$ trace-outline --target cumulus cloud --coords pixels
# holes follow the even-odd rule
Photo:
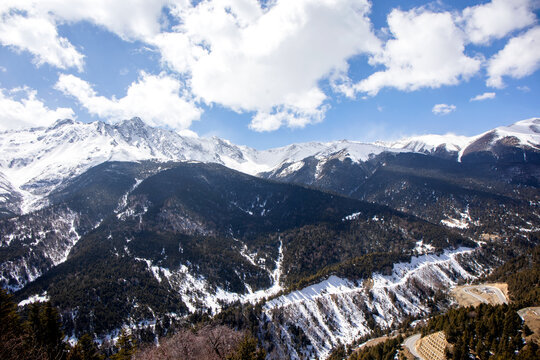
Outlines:
[[[514,78],[522,78],[531,74],[540,68],[540,26],[536,26],[523,34],[510,39],[503,49],[489,59],[487,70],[488,77],[486,85],[497,88],[504,88],[503,76],[508,76]]]
[[[391,87],[400,90],[411,91],[426,87],[437,88],[446,85],[455,85],[478,72],[482,63],[480,59],[470,57],[465,54],[465,41],[464,34],[455,23],[451,13],[447,12],[436,13],[422,8],[418,8],[409,11],[393,10],[388,17],[389,32],[393,36],[386,43],[381,51],[370,58],[370,65],[383,65],[386,70],[378,71],[354,85],[354,91],[376,95],[383,87]]]
[[[19,14],[0,13],[0,44],[11,47],[17,51],[28,51],[33,55],[35,64],[39,66],[46,63],[59,68],[64,69],[74,67],[82,72],[84,61],[84,56],[76,50],[74,46],[65,38],[59,36],[56,26],[47,16],[39,17],[36,16],[26,17]]]
[[[486,92],[482,94],[480,94],[470,99],[471,102],[476,101],[481,101],[489,99],[493,99],[496,97],[496,93],[494,92]]]
[[[38,66],[46,63],[61,69],[76,68],[82,72],[85,57],[65,38],[59,35],[57,28],[59,24],[87,21],[107,29],[125,40],[143,40],[151,38],[160,32],[161,24],[162,10],[169,0],[158,0],[148,1],[144,0],[126,1],[95,0],[91,1],[85,0],[31,0],[24,1],[4,0],[0,6],[0,44],[10,47],[18,51],[29,51],[34,57],[34,61]]]
[[[125,40],[143,40],[151,37],[160,32],[162,23],[161,19],[164,6],[172,2],[169,0],[142,0],[122,1],[100,0],[70,0],[66,4],[66,0],[33,0],[33,8],[40,13],[51,13],[56,21],[76,22],[77,21],[88,21],[103,27]]]
[[[535,23],[536,19],[534,12],[534,5],[532,0],[493,0],[490,2],[475,6],[469,7],[464,9],[460,20],[463,24],[469,41],[476,44],[484,44],[494,39],[499,39],[504,37],[512,31],[525,28]]]
[[[67,95],[73,96],[91,114],[107,120],[113,122],[137,116],[141,117],[144,121],[153,126],[163,126],[178,130],[187,129],[194,120],[198,120],[202,112],[194,103],[184,91],[182,84],[179,80],[164,74],[152,75],[141,72],[138,80],[130,85],[125,96],[118,99],[114,97],[110,98],[99,96],[89,83],[73,75],[62,74],[54,87]]]
[[[41,100],[37,98],[37,91],[26,87],[8,90],[6,89],[0,89],[0,129],[4,130],[19,129],[27,127],[49,126],[59,119],[70,118],[76,117],[72,109],[60,107],[53,110],[47,107]]]
[[[447,115],[456,110],[456,106],[455,105],[441,104],[437,104],[432,108],[432,112],[436,115]]]
[[[250,127],[258,131],[274,130],[282,126],[301,127],[321,120],[325,113],[327,95],[320,89],[318,83],[336,69],[344,67],[348,58],[361,53],[371,53],[379,47],[379,41],[372,31],[368,15],[370,7],[369,1],[337,0],[314,1],[302,0],[293,1],[278,0],[264,11],[256,0],[205,1],[193,6],[177,7],[173,13],[180,21],[181,25],[175,27],[175,32],[160,34],[152,41],[160,49],[164,63],[178,72],[189,74],[192,93],[208,104],[216,103],[240,112],[256,112]]]
[[[31,53],[37,66],[46,63],[61,69],[84,69],[84,54],[58,32],[58,26],[85,21],[106,29],[127,41],[137,41],[159,52],[163,69],[183,79],[182,85],[173,79],[165,97],[186,113],[175,117],[165,111],[167,119],[160,122],[151,108],[163,104],[158,97],[147,97],[158,102],[156,106],[136,107],[142,113],[134,114],[126,104],[134,95],[118,99],[98,96],[87,82],[77,83],[79,93],[57,84],[66,94],[73,95],[93,114],[111,119],[128,116],[123,114],[143,115],[146,108],[147,121],[183,129],[200,116],[200,109],[193,103],[217,104],[240,113],[253,114],[250,128],[256,131],[272,131],[284,126],[295,128],[322,121],[328,108],[331,96],[340,93],[352,98],[374,96],[383,88],[411,91],[458,84],[479,73],[481,67],[487,65],[488,85],[502,88],[504,75],[516,78],[528,75],[538,68],[538,34],[531,30],[509,41],[505,48],[486,62],[482,54],[472,55],[466,47],[471,44],[484,45],[530,27],[536,22],[537,0],[495,0],[468,7],[461,11],[437,11],[433,5],[405,11],[394,9],[387,15],[387,27],[379,30],[376,37],[370,18],[371,0],[274,0],[265,2],[257,0],[137,0],[131,1],[89,0],[3,0],[0,4],[0,44]],[[365,55],[374,69],[362,78],[350,79],[349,69],[351,58],[364,59],[357,55]],[[151,76],[145,74],[129,88],[135,93],[137,89],[151,87],[143,81]],[[320,86],[328,79],[330,88]],[[164,74],[155,77],[164,81]]]

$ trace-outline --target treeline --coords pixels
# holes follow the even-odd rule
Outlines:
[[[404,214],[398,214],[387,208],[383,208],[375,215],[371,213],[359,213],[356,219],[334,223],[322,223],[309,225],[281,232],[272,236],[279,236],[285,249],[283,263],[283,283],[291,290],[298,289],[322,280],[330,275],[335,275],[355,280],[369,276],[375,271],[389,274],[395,262],[409,261],[411,256],[416,255],[414,248],[419,240],[434,247],[435,253],[442,253],[444,249],[462,246],[476,247],[476,244],[458,233]]]
[[[477,359],[524,360],[540,358],[540,350],[537,344],[533,342],[525,344],[524,337],[530,334],[530,329],[524,325],[517,313],[518,308],[514,306],[503,305],[495,306],[483,304],[477,307],[472,307],[453,309],[444,314],[431,318],[427,324],[421,330],[423,336],[439,331],[444,331],[449,345],[446,352],[447,359],[462,360],[470,360],[472,355]],[[371,360],[396,359],[398,353],[403,357],[402,346],[403,338],[397,337],[378,344],[374,346],[362,348],[351,353],[346,351],[344,347],[337,347],[331,355],[330,359]]]

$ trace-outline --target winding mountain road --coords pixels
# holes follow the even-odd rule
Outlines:
[[[417,353],[415,345],[417,341],[421,338],[421,334],[414,334],[404,340],[403,345],[407,347],[412,354],[412,355],[421,360],[425,360]]]
[[[464,292],[474,298],[483,303],[488,304],[489,302],[487,299],[475,293],[471,292],[471,290],[475,289],[483,293],[491,291],[495,294],[500,304],[508,304],[508,301],[506,297],[500,289],[494,286],[486,285],[476,285],[472,286],[468,286],[463,288],[463,292]]]

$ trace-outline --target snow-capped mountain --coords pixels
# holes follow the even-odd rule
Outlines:
[[[340,151],[347,150],[347,154],[357,161],[367,160],[369,154],[382,152],[389,149],[380,146],[347,141],[324,143],[317,142],[291,145],[285,147],[261,151],[242,146],[238,146],[217,137],[207,138],[184,137],[173,131],[150,127],[137,117],[114,125],[110,125],[102,122],[84,123],[68,120],[60,120],[50,127],[36,128],[0,133],[0,193],[10,194],[11,211],[15,213],[24,213],[43,207],[47,203],[46,196],[59,187],[64,181],[80,174],[92,167],[107,161],[129,161],[154,160],[162,162],[171,161],[197,161],[207,163],[217,163],[242,172],[254,175],[258,173],[271,171],[284,162],[294,163],[313,155],[323,158]]]
[[[83,123],[70,120],[59,120],[52,126],[0,133],[0,210],[5,213],[24,213],[41,208],[48,203],[47,196],[51,191],[61,188],[64,182],[101,163],[109,161],[130,161],[155,160],[160,162],[173,161],[195,161],[207,163],[217,163],[248,174],[272,178],[285,179],[310,165],[310,175],[302,182],[312,184],[322,175],[325,164],[332,160],[349,160],[353,163],[361,163],[382,152],[417,152],[460,160],[467,158],[474,158],[474,154],[490,152],[497,157],[507,156],[511,148],[511,155],[526,158],[529,151],[540,152],[540,119],[536,118],[520,121],[512,125],[498,128],[473,137],[453,135],[425,135],[392,142],[378,142],[371,144],[346,140],[331,142],[314,142],[294,144],[283,147],[260,151],[244,146],[240,146],[216,137],[208,138],[187,137],[170,130],[150,127],[137,117],[112,125],[101,122]],[[515,149],[523,150],[515,154]]]
[[[478,135],[468,137],[453,134],[439,135],[424,135],[402,139],[394,142],[377,142],[377,144],[394,149],[407,149],[414,152],[431,154],[439,152],[445,152],[456,155],[459,160],[470,154],[478,152],[492,152],[496,155],[500,155],[497,150],[497,147],[515,147],[527,150],[532,149],[538,151],[540,150],[540,118],[532,118],[516,122],[511,125],[498,127]]]
[[[540,168],[539,133],[540,119],[526,120],[472,137],[427,135],[397,142],[369,144],[351,141],[313,142],[260,151],[217,138],[186,137],[168,130],[152,128],[136,118],[113,125],[62,120],[50,127],[0,133],[0,285],[13,292],[22,305],[43,297],[51,300],[61,310],[67,333],[76,336],[85,331],[106,337],[125,326],[162,337],[172,325],[199,311],[215,314],[235,301],[264,303],[250,318],[262,338],[269,339],[270,358],[326,356],[338,343],[350,343],[367,334],[398,325],[408,316],[422,316],[446,306],[436,301],[423,301],[457,283],[480,275],[538,241],[540,210]]]
[[[17,196],[23,200],[18,204],[20,212],[24,213],[43,206],[46,195],[59,186],[66,180],[82,173],[92,167],[107,161],[133,161],[153,159],[159,161],[180,160],[194,160],[206,162],[233,163],[242,162],[242,151],[225,141],[216,138],[202,139],[183,137],[174,132],[147,126],[138,117],[113,125],[97,122],[87,124],[70,120],[57,121],[52,127],[27,129],[20,131],[9,131],[0,134],[0,170],[3,174],[2,188],[8,188],[13,196]]]

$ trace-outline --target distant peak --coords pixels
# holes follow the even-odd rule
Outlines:
[[[54,129],[60,128],[61,126],[72,125],[76,122],[74,120],[70,119],[59,119],[50,127]]]
[[[139,128],[147,126],[146,125],[142,120],[142,119],[138,117],[132,117],[134,118],[124,120],[119,123],[119,126],[130,126]]]

